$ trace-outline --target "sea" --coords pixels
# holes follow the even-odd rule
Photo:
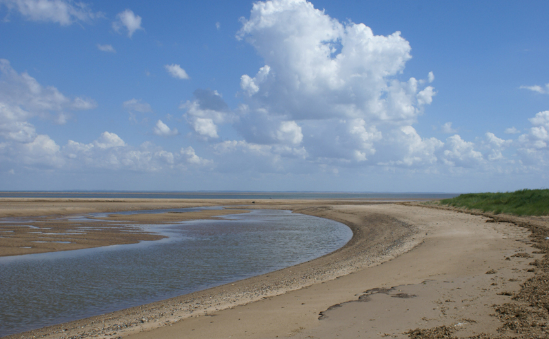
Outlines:
[[[460,195],[455,193],[439,193],[435,192],[431,193],[387,193],[365,192],[248,192],[220,191],[212,192],[208,191],[186,192],[145,192],[123,191],[69,191],[65,192],[57,191],[10,191],[6,192],[0,192],[0,198],[110,198],[114,199],[118,198],[123,199],[131,198],[150,199],[261,199],[342,199],[361,200],[365,199],[388,200],[411,200],[444,199],[450,198]]]

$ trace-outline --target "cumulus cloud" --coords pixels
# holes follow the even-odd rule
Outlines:
[[[295,145],[299,145],[303,138],[302,130],[300,126],[294,121],[283,121],[280,125],[276,133],[278,140],[282,143],[286,143]]]
[[[152,112],[152,109],[149,103],[144,102],[140,99],[131,98],[130,100],[123,102],[123,107],[127,110],[131,112],[135,112],[146,113]]]
[[[483,162],[484,160],[482,153],[476,150],[474,143],[465,141],[458,135],[454,135],[446,139],[445,149],[446,148],[443,152],[443,160],[445,164],[453,166],[468,167],[473,167]]]
[[[15,163],[19,165],[30,166],[59,168],[65,164],[65,160],[60,153],[60,146],[47,135],[39,134],[33,124],[28,121],[33,118],[53,118],[54,122],[65,123],[71,111],[85,110],[93,108],[97,105],[91,100],[77,97],[73,99],[66,97],[56,88],[51,86],[45,87],[40,84],[26,72],[20,74],[15,71],[7,60],[0,58],[0,163],[4,164]]]
[[[86,4],[81,2],[76,2],[69,0],[0,0],[0,5],[6,6],[10,11],[14,10],[20,13],[27,21],[50,22],[58,23],[63,26],[68,26],[75,22],[89,22],[96,18],[103,17],[103,14],[99,12],[92,12]]]
[[[235,126],[246,142],[252,144],[294,147],[301,144],[312,162],[365,163],[382,160],[374,158],[378,147],[390,147],[383,137],[414,123],[436,94],[434,87],[424,85],[435,80],[431,71],[426,80],[408,79],[403,81],[398,79],[411,55],[409,43],[397,32],[387,36],[375,35],[369,27],[349,21],[342,23],[303,0],[276,0],[254,3],[249,19],[243,19],[237,38],[249,42],[264,60],[264,65],[253,75],[243,74],[240,79],[241,95],[245,102],[237,111]],[[396,144],[391,147],[403,148]]]
[[[521,89],[525,89],[542,94],[549,94],[549,83],[543,87],[538,85],[530,86],[520,86]]]
[[[177,64],[173,64],[169,65],[165,65],[165,68],[172,77],[180,79],[189,79],[189,77],[185,70],[179,65]]]
[[[112,53],[116,53],[116,51],[113,47],[112,45],[107,44],[105,45],[97,44],[97,47],[100,51]]]
[[[127,170],[147,172],[151,172],[162,171],[172,169],[185,170],[191,167],[200,167],[212,165],[212,161],[202,158],[197,155],[192,147],[181,148],[179,152],[169,152],[149,142],[144,143],[138,147],[133,147],[127,144],[117,134],[106,131],[96,140],[89,144],[85,144],[70,140],[59,152],[66,164],[74,169],[91,168],[98,168],[112,170]]]
[[[112,23],[112,26],[115,31],[119,33],[124,29],[127,30],[128,37],[131,38],[135,31],[139,30],[143,30],[141,24],[142,18],[138,15],[134,14],[133,10],[127,9],[126,10],[117,14],[117,20]]]
[[[436,153],[444,146],[443,142],[435,138],[422,138],[412,126],[404,126],[386,132],[387,136],[380,146],[376,161],[378,165],[388,166],[411,167],[424,167],[434,165],[440,160]]]
[[[17,112],[28,112],[24,114],[37,115],[47,113],[62,113],[77,110],[86,110],[96,107],[96,103],[92,100],[80,97],[73,99],[69,99],[52,86],[45,87],[41,85],[32,77],[28,73],[24,72],[20,74],[13,70],[8,60],[0,59],[0,102],[14,107],[18,107]]]
[[[505,131],[506,134],[516,134],[520,133],[520,131],[514,127],[510,127],[512,128],[507,128]]]
[[[26,72],[20,74],[15,71],[7,60],[0,58],[0,141],[3,145],[2,150],[3,154],[11,159],[19,159],[20,163],[29,164],[43,163],[49,166],[60,165],[61,161],[55,156],[59,146],[47,136],[37,133],[35,126],[28,121],[35,117],[50,118],[59,123],[65,123],[71,111],[93,109],[96,105],[92,100],[81,98],[70,99],[53,87],[44,87]]]
[[[441,128],[441,129],[443,133],[452,134],[458,132],[452,126],[452,122],[446,122]]]
[[[218,92],[207,89],[197,89],[194,93],[194,99],[181,104],[179,108],[186,111],[183,116],[197,136],[205,140],[215,139],[219,138],[218,131],[218,124],[227,123],[233,121],[233,115],[230,111],[227,105]]]
[[[538,112],[533,118],[528,119],[532,126],[527,133],[521,135],[518,140],[520,146],[518,151],[519,151],[521,158],[525,163],[538,166],[545,166],[549,165],[549,111]]]
[[[405,62],[410,59],[410,44],[397,33],[387,36],[376,36],[368,26],[351,22],[341,23],[325,14],[306,1],[281,1],[255,2],[249,19],[244,21],[237,37],[246,40],[253,45],[266,62],[255,77],[244,75],[241,79],[241,88],[259,104],[274,114],[283,114],[292,119],[320,119],[333,117],[362,118],[384,120],[401,119],[402,115],[413,117],[418,114],[417,100],[418,88],[415,79],[402,83],[392,79],[404,69]],[[421,95],[424,104],[430,101],[429,89]]]
[[[252,173],[287,173],[293,170],[299,170],[294,166],[297,161],[302,167],[302,161],[307,158],[307,153],[303,147],[294,147],[287,145],[266,145],[251,143],[242,140],[238,141],[232,140],[222,142],[212,145],[212,147],[217,156],[216,161],[219,165],[220,169],[225,172]]]
[[[121,147],[126,146],[125,142],[117,135],[115,133],[111,133],[106,131],[102,133],[100,137],[94,142],[94,145],[99,148],[104,149],[115,147]]]
[[[488,143],[490,152],[487,157],[489,161],[502,160],[504,159],[502,152],[506,149],[512,144],[513,140],[506,140],[499,138],[494,134],[488,131],[485,135]]]
[[[428,75],[428,82],[431,83],[434,81],[435,77],[433,73],[434,72],[429,72]]]
[[[200,158],[200,157],[196,155],[195,150],[191,147],[190,146],[186,148],[181,148],[179,153],[185,160],[188,164],[202,166],[207,166],[212,164],[213,163],[211,160]]]
[[[160,120],[158,120],[153,130],[154,134],[161,136],[171,136],[176,135],[178,134],[178,130],[174,128],[175,129],[170,129],[167,125]]]
[[[116,133],[105,131],[94,141],[87,143],[70,140],[63,146],[56,143],[50,136],[38,133],[34,125],[29,122],[32,118],[48,117],[48,115],[92,108],[96,106],[93,101],[81,98],[68,98],[54,87],[44,87],[26,73],[20,74],[13,70],[7,60],[0,60],[0,167],[11,169],[21,167],[38,169],[51,168],[58,170],[87,170],[94,168],[113,170],[126,170],[147,172],[169,170],[187,170],[193,167],[213,166],[213,161],[201,157],[190,147],[183,148],[177,152],[171,152],[147,142],[137,147],[129,145]],[[130,99],[123,104],[126,109],[142,112],[151,112],[150,105],[136,99]],[[174,135],[178,130],[169,128],[159,120],[157,126],[162,135]]]

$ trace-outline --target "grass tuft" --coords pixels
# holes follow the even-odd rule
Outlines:
[[[441,204],[457,207],[482,210],[484,212],[493,212],[497,214],[503,213],[517,215],[533,215],[538,216],[545,215],[549,215],[549,189],[538,189],[532,190],[528,189],[524,189],[513,192],[497,193],[480,193],[462,194],[455,198],[440,200]]]

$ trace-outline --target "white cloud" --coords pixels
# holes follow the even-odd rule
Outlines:
[[[33,118],[50,118],[53,114],[53,121],[60,123],[66,122],[70,111],[92,109],[97,105],[91,100],[80,98],[71,99],[65,96],[54,87],[45,87],[41,85],[27,73],[20,74],[11,68],[10,63],[4,59],[0,59],[0,145],[0,157],[3,163],[16,163],[20,165],[44,166],[57,168],[63,165],[64,161],[59,152],[59,146],[48,136],[37,133],[35,126],[28,121]]]
[[[488,143],[490,147],[490,154],[488,154],[487,158],[492,161],[505,159],[502,152],[512,144],[512,140],[508,140],[500,139],[496,135],[488,131],[485,135]]]
[[[194,97],[193,101],[188,101],[180,105],[180,109],[186,110],[186,112],[183,116],[197,135],[204,140],[215,139],[219,138],[217,124],[227,123],[233,121],[233,116],[229,110],[227,105],[217,91],[197,89],[194,93]]]
[[[420,137],[416,130],[411,126],[405,126],[387,132],[387,137],[379,148],[379,155],[376,160],[379,165],[391,166],[420,167],[435,165],[439,160],[436,154],[444,145],[443,142],[435,138],[424,139]]]
[[[429,72],[428,75],[428,82],[431,83],[435,80],[435,76],[434,76],[433,72]]]
[[[417,102],[419,106],[428,105],[432,104],[433,97],[436,93],[431,85],[426,87],[417,94]]]
[[[214,163],[210,160],[204,159],[198,156],[192,147],[183,148],[178,152],[173,153],[165,150],[149,142],[146,142],[136,148],[126,144],[114,133],[104,131],[98,139],[91,143],[84,144],[71,140],[60,150],[66,165],[75,170],[80,170],[86,168],[98,168],[110,170],[128,170],[144,172],[151,172],[164,171],[172,169],[186,170],[191,166],[196,167],[209,166]]]
[[[217,133],[217,127],[214,123],[212,119],[206,118],[195,118],[192,122],[192,128],[201,136],[214,139],[219,138],[218,134]]]
[[[176,135],[178,134],[178,130],[174,128],[175,129],[170,129],[167,125],[160,120],[158,120],[153,130],[154,134],[161,136],[171,136]]]
[[[259,91],[259,84],[265,81],[270,71],[270,66],[266,65],[261,67],[258,72],[256,76],[252,78],[247,75],[241,75],[241,87],[250,97]]]
[[[299,145],[303,138],[302,130],[300,126],[294,121],[285,121],[281,123],[279,128],[276,133],[278,140],[282,143],[287,143],[295,145]]]
[[[142,101],[141,99],[136,99],[134,98],[127,101],[123,102],[123,107],[127,110],[131,112],[149,113],[152,112],[152,108],[151,108],[150,104],[147,103]]]
[[[402,163],[408,166],[416,164],[432,164],[436,163],[438,159],[436,155],[435,156],[436,151],[443,147],[444,143],[436,138],[422,139],[412,126],[407,126],[400,128],[404,138],[402,138],[400,143],[408,146],[407,152],[403,158]]]
[[[275,0],[254,3],[249,19],[242,19],[243,25],[237,35],[237,39],[244,39],[252,45],[264,60],[264,64],[253,77],[244,73],[240,79],[241,93],[246,103],[238,112],[235,127],[247,143],[276,146],[302,145],[310,161],[325,163],[337,162],[344,164],[358,163],[369,164],[376,159],[378,145],[388,148],[389,141],[385,142],[383,136],[415,123],[425,106],[431,103],[436,93],[434,87],[423,84],[434,81],[434,74],[430,72],[426,81],[413,78],[403,81],[398,80],[410,55],[410,44],[397,32],[387,36],[375,35],[369,27],[349,21],[343,23],[314,8],[312,4],[303,0]],[[403,159],[384,159],[383,162],[396,162]]]
[[[512,128],[507,128],[505,131],[506,134],[516,134],[520,133],[520,130],[519,130],[514,127],[510,127]]]
[[[225,141],[211,146],[217,155],[216,162],[221,170],[225,172],[248,173],[252,174],[261,173],[282,173],[286,174],[298,168],[295,167],[296,161],[300,163],[307,157],[307,153],[303,147],[296,147],[277,145],[264,145],[232,140],[234,141]]]
[[[532,126],[527,133],[521,135],[518,139],[519,146],[518,151],[522,161],[526,164],[535,168],[545,168],[545,172],[549,163],[549,111],[538,112],[533,118],[528,119]]]
[[[530,129],[528,134],[524,134],[520,136],[519,140],[522,144],[523,148],[527,149],[531,152],[534,152],[544,150],[548,150],[549,138],[549,111],[538,112],[533,118],[528,119],[533,126]]]
[[[135,31],[139,30],[143,30],[141,24],[142,18],[138,15],[134,14],[133,10],[127,9],[126,10],[117,14],[117,20],[112,23],[112,27],[116,32],[120,33],[123,28],[127,29],[128,37],[131,38]]]
[[[216,24],[215,25],[217,30],[219,30],[221,26],[220,22],[216,22]]]
[[[19,74],[12,69],[8,61],[0,59],[0,167],[10,169],[45,169],[52,168],[58,171],[79,171],[97,168],[110,170],[151,172],[170,170],[187,170],[191,167],[200,167],[213,165],[212,161],[199,157],[192,148],[185,148],[181,151],[173,153],[147,142],[138,147],[129,146],[117,133],[105,131],[95,140],[89,143],[82,143],[70,140],[63,146],[58,145],[50,136],[38,133],[35,126],[28,121],[33,118],[48,117],[49,113],[61,116],[67,111],[81,110],[96,107],[93,101],[80,98],[72,99],[65,96],[54,87],[44,87],[26,73]],[[139,100],[133,99],[124,103],[125,109],[143,112],[151,111],[149,105]],[[157,127],[164,135],[177,133],[177,129],[170,129],[159,120]]]
[[[189,77],[185,70],[181,68],[181,66],[177,64],[173,64],[169,65],[165,65],[165,67],[168,72],[172,77],[180,79],[189,79]]]
[[[458,131],[453,128],[452,127],[452,122],[446,122],[441,128],[442,132],[445,133],[450,134],[455,133]]]
[[[45,87],[41,85],[27,73],[20,74],[13,70],[7,60],[0,59],[0,145],[0,157],[4,165],[10,163],[22,166],[41,168],[60,168],[66,165],[67,159],[62,155],[60,146],[47,135],[37,133],[35,126],[28,121],[34,117],[49,118],[53,113],[53,120],[59,123],[65,123],[71,111],[92,109],[97,105],[91,100],[80,98],[71,99],[65,96],[54,87]]]
[[[72,100],[66,97],[53,86],[44,87],[26,72],[19,74],[11,67],[9,61],[4,59],[0,59],[0,102],[12,106],[17,106],[19,112],[26,111],[28,116],[49,113],[55,113],[59,114],[77,110],[86,110],[96,107],[95,101],[78,97]]]
[[[382,133],[378,131],[375,126],[366,126],[366,121],[362,119],[355,119],[351,121],[349,130],[350,136],[355,137],[358,142],[354,148],[359,148],[355,150],[355,154],[360,154],[360,161],[366,160],[366,155],[373,155],[376,151],[374,147],[374,142],[378,141],[382,139]]]
[[[99,12],[94,13],[90,10],[87,5],[81,2],[76,2],[69,0],[0,0],[0,5],[4,5],[10,10],[16,10],[26,19],[31,21],[54,22],[64,26],[70,25],[75,22],[88,22],[92,20],[104,16]]]
[[[100,51],[112,53],[116,53],[116,51],[113,47],[112,45],[107,44],[105,45],[97,44],[97,47]]]
[[[210,165],[213,163],[211,160],[203,159],[196,155],[195,151],[192,147],[188,146],[190,147],[180,149],[180,155],[184,157],[186,162],[189,164],[193,165],[206,166]]]
[[[114,133],[109,132],[105,131],[101,135],[94,143],[95,146],[104,149],[115,147],[121,147],[126,146],[125,142],[117,135]]]
[[[549,94],[549,83],[543,87],[538,85],[530,86],[520,86],[521,89],[525,89],[542,94]]]
[[[537,92],[542,94],[545,93],[544,89],[541,87],[537,85],[533,86],[522,86],[519,88],[523,89],[527,89],[531,91]]]
[[[237,36],[251,43],[265,60],[265,65],[254,78],[246,75],[241,78],[241,86],[258,104],[273,114],[284,114],[291,120],[302,119],[320,119],[334,117],[363,118],[384,120],[401,119],[402,112],[411,118],[420,113],[413,107],[417,102],[415,97],[419,90],[413,80],[409,83],[393,82],[391,78],[397,75],[403,70],[405,63],[411,56],[409,43],[397,32],[389,36],[376,36],[368,26],[348,22],[343,24],[314,8],[312,4],[305,1],[281,1],[258,2],[254,4],[249,20],[245,20]],[[430,99],[428,90],[421,95],[426,104]]]
[[[443,152],[443,160],[445,164],[453,166],[468,167],[473,167],[483,162],[484,160],[482,154],[474,149],[475,147],[474,143],[465,141],[457,134],[446,139],[445,149]]]

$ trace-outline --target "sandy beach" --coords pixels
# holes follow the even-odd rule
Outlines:
[[[138,233],[114,212],[120,211],[205,206],[228,206],[226,210],[210,210],[188,215],[163,213],[154,218],[157,223],[216,217],[220,213],[240,213],[252,208],[276,208],[336,220],[353,229],[353,238],[342,248],[321,258],[264,275],[159,302],[11,336],[8,338],[115,338],[119,337],[138,338],[395,338],[512,337],[542,337],[547,335],[547,309],[543,307],[547,290],[545,245],[549,221],[545,218],[526,218],[467,213],[415,203],[329,200],[304,201],[288,200],[251,201],[233,200],[155,200],[3,199],[0,206],[0,218],[24,218],[33,225],[58,231],[79,228],[66,217],[97,212],[107,212],[105,230],[97,231],[92,241],[86,242],[85,237],[75,242],[76,249],[149,240],[158,235],[151,233]],[[0,238],[0,255],[11,255],[37,252],[16,252],[15,247],[22,248],[33,236],[15,231],[2,224],[0,229],[10,231],[11,241]],[[131,223],[151,223],[150,214],[133,216]],[[56,248],[39,247],[40,252],[67,250],[60,245]]]

